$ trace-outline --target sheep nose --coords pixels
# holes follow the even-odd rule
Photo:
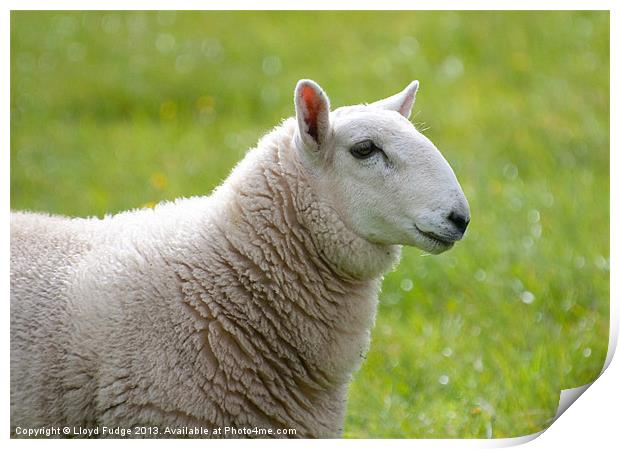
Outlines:
[[[470,217],[466,216],[459,212],[452,211],[448,217],[448,218],[455,226],[461,233],[464,233],[470,221]]]

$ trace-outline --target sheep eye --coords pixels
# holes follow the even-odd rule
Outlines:
[[[375,145],[373,141],[369,140],[366,140],[353,145],[350,149],[350,152],[355,158],[360,159],[366,159],[370,157],[376,153],[383,151]]]

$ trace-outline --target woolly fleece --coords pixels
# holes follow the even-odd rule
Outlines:
[[[49,426],[174,426],[295,428],[297,437],[336,437],[341,435],[349,383],[368,347],[382,275],[399,260],[400,246],[373,244],[350,231],[333,208],[318,195],[317,181],[305,171],[292,148],[296,122],[291,118],[267,135],[238,165],[231,175],[210,197],[196,197],[98,219],[68,218],[31,213],[12,213],[11,222],[11,428]]]

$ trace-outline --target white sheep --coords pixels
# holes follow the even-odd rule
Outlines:
[[[245,436],[338,437],[342,431],[349,382],[368,348],[382,275],[398,262],[401,245],[413,245],[431,253],[441,253],[462,237],[469,220],[469,206],[452,170],[433,144],[408,121],[419,82],[414,81],[401,92],[379,102],[330,110],[328,97],[314,81],[300,80],[294,94],[296,114],[262,138],[211,196],[185,199],[97,219],[68,218],[31,213],[12,213],[11,221],[11,427],[13,435],[22,436],[25,428],[60,426],[88,428],[105,437],[104,428],[134,429],[133,436],[240,436],[227,428],[258,430]],[[152,426],[145,432],[135,435],[135,426]],[[294,429],[296,434],[280,435],[277,429]]]

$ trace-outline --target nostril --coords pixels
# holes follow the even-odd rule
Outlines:
[[[452,211],[448,217],[448,219],[463,233],[464,233],[468,225],[470,220],[469,217],[467,217],[459,213]]]

